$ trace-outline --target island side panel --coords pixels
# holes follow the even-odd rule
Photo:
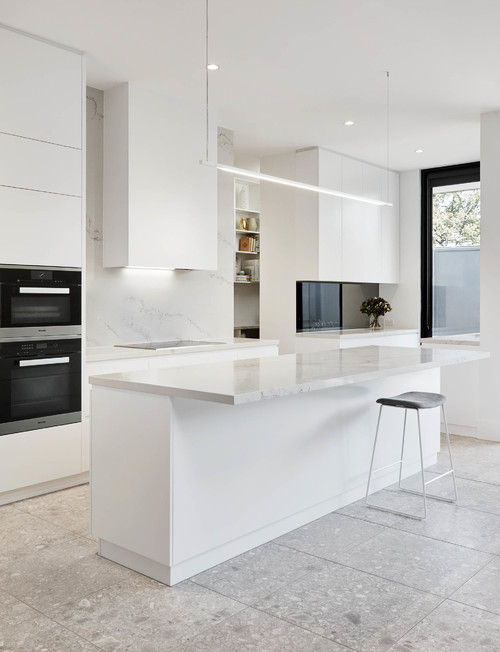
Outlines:
[[[171,564],[171,398],[165,396],[94,386],[91,393],[92,409],[91,453],[91,531],[100,541],[100,552],[104,556],[169,583],[168,568]],[[125,551],[131,552],[138,557],[134,560]],[[148,564],[146,560],[152,560],[154,564]],[[158,564],[165,566],[159,570]]]
[[[235,406],[178,398],[172,398],[173,420],[173,583],[322,516],[364,495],[378,412],[377,398],[407,391],[439,391],[440,369],[432,369],[377,380]],[[380,467],[399,459],[404,411],[386,408],[383,415],[379,454],[375,463]],[[427,464],[434,464],[439,446],[439,411],[429,410],[421,413],[424,436],[424,454]],[[415,413],[408,415],[408,442],[405,459],[412,462],[405,475],[419,470]],[[397,479],[397,466],[375,477],[374,490],[390,484]]]

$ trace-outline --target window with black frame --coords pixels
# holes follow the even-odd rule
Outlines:
[[[422,209],[421,268],[422,272],[421,337],[436,337],[479,333],[480,269],[480,163],[476,163],[421,170]]]

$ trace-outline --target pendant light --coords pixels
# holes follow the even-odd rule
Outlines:
[[[268,182],[327,195],[338,197],[344,199],[380,206],[394,206],[391,202],[379,200],[359,195],[347,193],[320,186],[299,182],[294,180],[270,175],[241,168],[210,161],[208,160],[209,154],[209,70],[218,70],[217,64],[209,62],[209,0],[205,1],[205,24],[206,28],[205,41],[205,64],[206,86],[206,156],[205,160],[199,160],[200,164],[206,166],[240,177],[249,178],[265,182]],[[388,187],[389,170],[388,166],[389,158],[388,152],[389,132],[389,110],[388,106],[389,90],[389,72],[387,72],[387,185]],[[387,187],[387,197],[389,196]]]

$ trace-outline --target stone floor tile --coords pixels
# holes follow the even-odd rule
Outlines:
[[[382,533],[366,542],[337,556],[337,561],[350,567],[367,572],[383,578],[400,582],[408,586],[447,597],[488,563],[494,556],[467,548],[394,529],[386,529]]]
[[[62,627],[50,619],[36,612],[36,617],[24,620],[16,623],[3,620],[0,620],[0,649],[4,652],[93,652],[98,652],[99,648]]]
[[[382,526],[351,518],[334,512],[274,540],[274,543],[285,546],[326,559],[334,560],[341,553],[365,542],[383,531]]]
[[[26,514],[8,505],[0,507],[0,570],[11,565],[12,561],[26,554],[43,549],[50,545],[57,544],[63,541],[75,538],[74,534],[66,529],[59,526],[39,519],[34,516]]]
[[[359,501],[337,512],[349,515],[417,534],[482,551],[500,554],[500,515],[487,513],[436,500],[428,499],[427,504],[427,518],[423,520],[417,520],[402,516],[390,514],[365,506],[364,501]],[[422,498],[394,491],[382,490],[372,495],[371,499],[373,503],[403,511],[415,513],[422,513]]]
[[[251,608],[247,608],[197,636],[189,642],[176,649],[175,652],[294,652],[349,652],[349,648],[278,619]]]
[[[103,650],[139,652],[164,652],[172,650],[182,643],[243,609],[244,605],[188,581],[170,587],[140,575],[88,596],[60,606],[54,616],[55,620],[77,634],[91,641]]]
[[[475,607],[487,610],[500,615],[500,558],[496,557],[453,594],[450,599]]]
[[[247,552],[193,577],[191,581],[248,604],[252,604],[270,592],[292,584],[299,578],[310,573],[314,573],[321,568],[322,561],[311,556],[273,543],[268,543]]]
[[[0,633],[2,628],[2,622],[7,622],[14,625],[17,623],[27,619],[33,618],[39,615],[37,611],[10,595],[0,590]]]
[[[450,438],[454,465],[457,476],[466,478],[479,480],[483,479],[485,475],[491,472],[500,474],[500,443],[491,441],[483,440],[467,437],[452,435]],[[446,443],[442,436],[441,445],[441,449],[438,455],[438,463],[449,468],[449,461]],[[428,468],[432,471],[432,466]]]
[[[79,598],[133,576],[134,572],[97,555],[95,544],[81,537],[20,557],[14,561],[9,568],[0,571],[0,588],[39,610],[50,618],[60,604]]]
[[[85,535],[89,533],[90,514],[89,497],[89,484],[85,484],[21,501],[13,505],[18,509],[65,528],[75,533]]]
[[[313,572],[294,583],[268,595],[257,603],[257,608],[312,632],[328,638],[346,646],[364,652],[376,652],[386,650],[443,600],[439,597],[426,593],[331,562],[323,561],[321,570]]]
[[[391,650],[403,652],[498,652],[500,648],[500,616],[464,605],[449,601],[446,601],[417,625],[407,634],[401,638]]]

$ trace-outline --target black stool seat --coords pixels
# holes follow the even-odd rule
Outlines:
[[[379,398],[376,402],[382,405],[405,408],[412,409],[424,409],[433,408],[441,406],[445,403],[446,398],[443,394],[424,392],[407,392],[396,396],[385,398]]]

